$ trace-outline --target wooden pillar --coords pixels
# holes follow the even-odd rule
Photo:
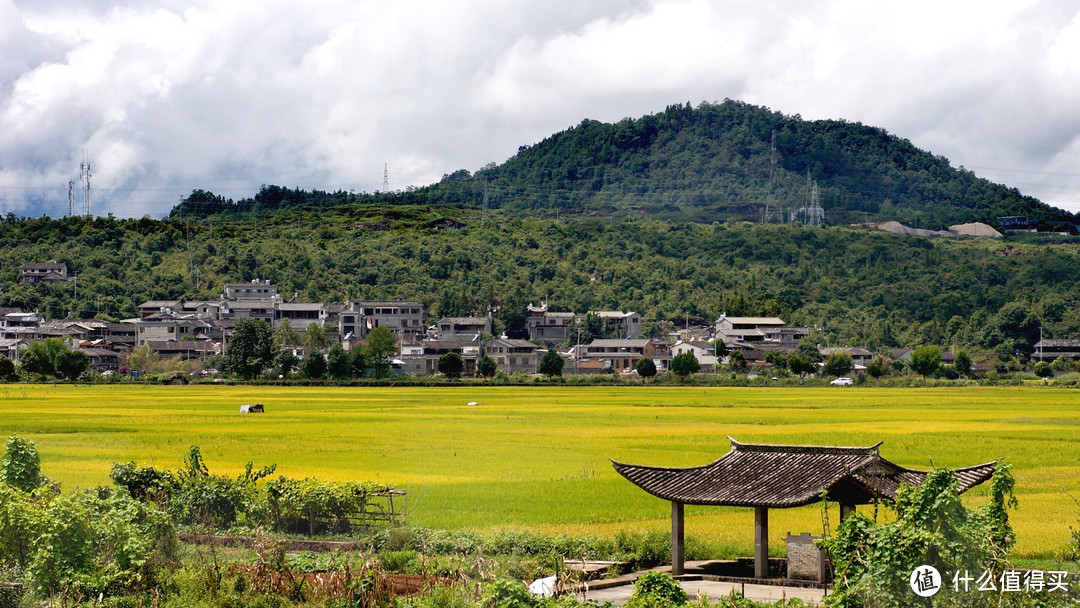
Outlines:
[[[853,514],[856,510],[855,505],[840,503],[840,521],[842,522],[846,520],[849,515]]]
[[[768,578],[768,509],[763,507],[755,507],[755,533],[754,574],[755,578]]]
[[[680,502],[672,501],[672,561],[671,572],[672,576],[678,576],[684,574],[684,505]]]

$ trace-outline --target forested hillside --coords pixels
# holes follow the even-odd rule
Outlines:
[[[522,146],[516,155],[501,165],[492,164],[473,173],[465,168],[448,174],[436,185],[399,192],[367,194],[312,192],[269,186],[250,199],[231,201],[199,190],[172,211],[174,217],[205,217],[213,214],[264,213],[294,206],[372,203],[482,206],[486,189],[489,206],[510,217],[577,214],[593,216],[648,217],[706,222],[744,219],[777,222],[809,204],[811,179],[817,186],[828,224],[845,224],[873,220],[895,220],[932,229],[972,221],[994,222],[998,216],[1021,215],[1037,219],[1076,220],[1073,216],[1005,186],[994,184],[879,128],[835,120],[808,121],[730,99],[719,104],[673,105],[660,113],[610,124],[589,120],[531,146]]]
[[[1080,281],[1072,270],[1080,266],[1075,244],[1008,244],[998,240],[934,240],[845,227],[813,228],[791,225],[673,223],[668,221],[582,218],[482,220],[476,211],[434,207],[348,205],[337,208],[301,208],[238,219],[153,220],[13,218],[0,221],[0,305],[37,310],[51,317],[134,317],[137,305],[147,299],[217,299],[224,283],[259,278],[274,280],[283,294],[299,293],[300,300],[340,304],[347,298],[416,298],[435,316],[484,313],[491,307],[506,327],[521,326],[524,305],[546,299],[554,310],[622,309],[639,311],[654,328],[657,321],[713,320],[719,315],[780,315],[791,322],[821,327],[830,342],[877,346],[940,343],[1000,349],[1003,353],[1030,348],[1041,325],[1048,336],[1080,336]],[[51,286],[18,284],[21,263],[51,261],[66,262],[79,281]]]

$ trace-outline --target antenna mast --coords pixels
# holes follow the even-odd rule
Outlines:
[[[71,179],[68,184],[69,192],[68,190],[69,208],[69,217],[76,215],[75,214],[75,180]]]
[[[484,183],[483,198],[483,211],[482,220],[487,222],[490,218],[489,193],[489,188],[487,179],[486,178]]]
[[[84,152],[84,161],[80,166],[80,175],[83,186],[83,215],[90,216],[91,171],[91,164]]]
[[[384,194],[385,193],[389,192],[389,180],[388,167],[388,163],[384,163],[384,169],[382,190]]]

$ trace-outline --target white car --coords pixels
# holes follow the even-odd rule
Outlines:
[[[848,386],[853,385],[853,380],[849,377],[840,377],[831,381],[830,384],[836,386]]]

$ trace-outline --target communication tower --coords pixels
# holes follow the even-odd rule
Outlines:
[[[84,156],[84,160],[80,166],[80,175],[83,188],[83,215],[90,216],[91,175],[91,162]]]

